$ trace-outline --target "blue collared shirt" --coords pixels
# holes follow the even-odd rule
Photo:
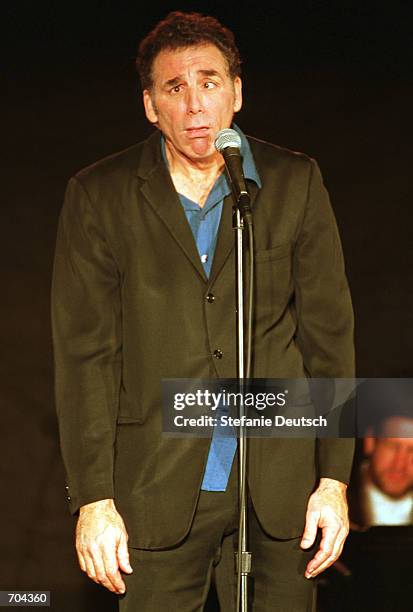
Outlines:
[[[182,194],[178,193],[182,205],[193,234],[206,275],[209,277],[216,246],[219,225],[221,217],[224,198],[231,193],[231,188],[225,170],[217,179],[211,190],[203,207]],[[233,123],[233,128],[237,131],[241,139],[241,154],[243,158],[243,169],[245,178],[253,180],[260,189],[261,183],[247,138],[237,126]],[[162,153],[165,161],[167,161],[164,138],[162,136]]]

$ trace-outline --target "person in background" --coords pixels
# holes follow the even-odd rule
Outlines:
[[[351,527],[354,529],[382,525],[408,525],[413,524],[413,414],[411,415],[390,415],[374,427],[370,427],[363,441],[365,459],[359,465],[354,476],[354,480],[349,489]]]

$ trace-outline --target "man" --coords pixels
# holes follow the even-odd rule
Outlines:
[[[242,102],[239,55],[232,34],[211,17],[172,12],[140,45],[138,60],[146,117],[158,129],[148,140],[80,172],[69,183],[59,226],[53,288],[57,405],[71,510],[79,513],[76,542],[80,566],[92,579],[120,595],[120,610],[156,611],[174,606],[181,611],[203,608],[214,569],[222,609],[233,610],[235,593],[233,549],[237,525],[236,457],[228,448],[218,462],[209,439],[177,439],[162,437],[161,382],[163,378],[236,378],[234,238],[231,223],[232,200],[221,155],[213,148],[217,131],[229,127]],[[353,375],[352,311],[335,220],[316,163],[306,157],[244,136],[240,130],[245,173],[252,199],[256,244],[256,296],[253,377],[345,377]],[[352,459],[352,444],[345,440],[293,440],[251,439],[248,466],[250,498],[250,547],[253,554],[254,610],[314,610],[314,578],[340,555],[348,527],[345,491]],[[323,531],[318,551],[314,547],[318,527]]]
[[[368,427],[363,443],[363,447],[365,459],[355,466],[350,489],[350,516],[352,520],[352,528],[359,529],[382,525],[413,525],[413,413],[411,407],[411,388],[408,396],[404,388],[404,411],[400,405],[393,408],[391,402],[395,402],[396,393],[405,385],[405,380],[397,381],[391,387],[393,393],[381,394],[381,404],[387,403],[383,411],[375,404],[378,414],[376,422]]]
[[[400,525],[413,523],[413,419],[395,415],[389,418],[384,425],[380,438],[369,437],[365,439],[365,452],[370,458],[365,474],[365,506],[366,518],[369,524]]]

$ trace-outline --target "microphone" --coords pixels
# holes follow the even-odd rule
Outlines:
[[[236,203],[236,205],[240,211],[245,222],[252,225],[252,212],[250,206],[250,197],[243,172],[242,163],[242,158],[240,150],[241,144],[241,139],[238,133],[232,129],[226,128],[218,132],[214,142],[216,150],[223,155],[227,171]]]

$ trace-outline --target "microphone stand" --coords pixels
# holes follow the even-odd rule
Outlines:
[[[248,579],[251,569],[251,554],[247,549],[247,497],[246,474],[247,444],[246,429],[242,418],[245,413],[244,402],[240,401],[238,414],[240,419],[239,436],[239,533],[238,550],[236,554],[237,582],[237,612],[248,612]],[[236,282],[237,332],[237,366],[239,385],[242,399],[244,396],[245,377],[244,348],[244,277],[243,273],[244,251],[244,242],[243,238],[244,222],[239,207],[235,206],[233,214],[233,227],[235,231],[236,259]],[[247,374],[249,375],[249,366],[247,358]],[[252,233],[252,225],[247,230]],[[250,262],[254,255],[250,252]],[[251,354],[251,346],[247,353]],[[248,341],[251,343],[251,333]],[[250,310],[252,304],[250,299]]]
[[[251,569],[251,554],[247,549],[247,486],[246,482],[247,446],[246,427],[244,423],[245,411],[243,402],[245,385],[251,375],[253,300],[254,245],[252,212],[250,206],[250,198],[242,167],[242,158],[240,153],[241,139],[235,130],[226,128],[220,131],[217,135],[215,141],[215,148],[223,155],[228,176],[231,186],[234,201],[233,216],[233,227],[235,231],[236,261],[236,300],[237,322],[237,366],[238,382],[241,400],[238,412],[240,421],[239,434],[239,530],[238,552],[236,554],[237,581],[237,612],[247,612],[248,606],[248,579]],[[248,320],[247,331],[247,353],[244,349],[244,280],[243,270],[244,256],[244,245],[243,232],[245,227],[248,232],[249,254]],[[243,362],[246,354],[246,364]]]

